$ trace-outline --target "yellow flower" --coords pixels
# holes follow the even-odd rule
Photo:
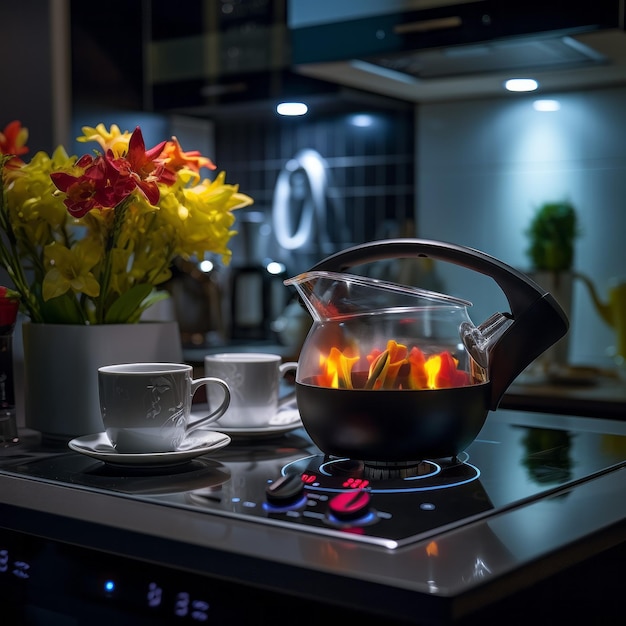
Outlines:
[[[122,132],[118,126],[113,124],[108,132],[105,125],[101,123],[94,128],[86,126],[82,127],[83,136],[77,137],[77,141],[82,143],[95,141],[101,145],[104,154],[110,149],[116,158],[125,155],[128,151],[128,147],[131,135],[129,131]]]
[[[226,265],[232,257],[228,245],[234,234],[234,210],[252,204],[253,200],[240,192],[237,185],[226,184],[224,171],[213,180],[203,179],[200,172],[216,168],[211,160],[196,151],[185,152],[174,137],[146,150],[139,126],[131,133],[113,125],[109,128],[84,126],[78,141],[98,143],[99,156],[69,156],[61,146],[50,156],[43,152],[37,153],[28,164],[10,155],[0,155],[0,264],[8,273],[20,295],[23,308],[34,322],[90,324],[136,322],[150,305],[168,295],[156,289],[171,277],[171,265],[176,257],[201,260],[216,253]]]
[[[161,186],[160,210],[158,220],[171,226],[176,242],[175,254],[188,258],[192,255],[202,259],[207,252],[220,254],[223,263],[228,264],[232,253],[227,246],[232,236],[237,232],[231,229],[235,221],[232,211],[252,203],[252,198],[238,192],[238,186],[225,184],[225,172],[220,172],[214,181],[205,179],[193,187],[184,186],[186,173],[182,169],[176,183],[170,187]]]
[[[61,199],[54,195],[55,188],[49,176],[52,171],[71,167],[76,157],[70,158],[61,146],[53,154],[52,158],[43,152],[37,153],[30,162],[26,164],[12,175],[7,190],[7,204],[10,217],[16,230],[21,230],[25,240],[39,247],[50,242],[50,237],[61,237],[60,231],[68,220],[67,210]]]
[[[76,243],[70,250],[57,242],[45,247],[44,257],[46,265],[50,267],[44,277],[42,288],[44,302],[64,294],[71,289],[77,293],[82,293],[91,297],[97,297],[100,291],[100,287],[91,270],[99,261],[101,257],[101,251],[88,240],[84,239]]]

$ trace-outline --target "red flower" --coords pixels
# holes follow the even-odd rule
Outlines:
[[[216,166],[211,159],[205,157],[198,151],[192,151],[184,152],[177,138],[173,136],[172,140],[167,142],[162,155],[164,159],[166,168],[171,171],[175,172],[183,168],[187,168],[198,173],[203,166],[211,170],[215,170]]]
[[[51,178],[56,187],[66,195],[64,202],[70,214],[75,217],[81,217],[94,208],[113,208],[117,203],[114,199],[114,188],[107,183],[107,164],[103,157],[94,158],[89,155],[85,155],[76,164],[76,168],[84,168],[82,175],[76,176],[63,172],[56,172],[51,174]],[[117,201],[121,201],[122,197]]]
[[[95,158],[89,155],[83,156],[76,164],[77,169],[83,168],[83,173],[79,176],[61,172],[52,173],[51,178],[56,187],[66,195],[64,202],[72,216],[81,217],[93,209],[114,208],[138,188],[152,205],[157,205],[160,195],[157,183],[173,184],[174,180],[173,174],[165,169],[163,163],[158,158],[167,142],[162,142],[147,152],[141,131],[138,126],[130,137],[127,156],[116,158],[112,151]]]
[[[28,148],[25,144],[28,137],[28,130],[22,126],[20,121],[13,121],[6,125],[4,131],[0,130],[0,155],[16,155],[5,163],[5,168],[13,170],[18,169],[25,163],[19,156],[28,152]]]
[[[0,154],[20,156],[28,152],[28,147],[24,144],[28,136],[28,131],[23,127],[19,121],[12,121],[5,127],[4,131],[0,131]]]
[[[169,185],[174,183],[175,177],[165,169],[163,162],[158,159],[166,144],[165,140],[146,152],[145,145],[140,127],[136,127],[130,138],[128,152],[125,159],[112,159],[112,154],[109,154],[112,166],[116,168],[121,176],[128,176],[133,178],[150,203],[154,205],[158,202],[160,194],[158,189],[157,182],[162,182]]]
[[[0,286],[0,327],[11,327],[15,324],[20,303],[19,299],[14,292],[8,289],[4,286]]]

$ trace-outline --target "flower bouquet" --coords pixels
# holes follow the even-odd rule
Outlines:
[[[23,312],[35,323],[75,324],[86,325],[135,323],[149,306],[169,295],[157,287],[169,279],[171,262],[178,257],[202,260],[206,254],[218,254],[226,265],[230,259],[229,240],[235,234],[233,210],[253,204],[252,198],[239,192],[237,185],[226,184],[224,171],[211,180],[201,176],[201,169],[216,170],[213,161],[196,151],[184,152],[175,136],[146,151],[141,129],[123,132],[116,126],[84,127],[78,142],[95,142],[94,153],[70,157],[62,146],[49,155],[40,151],[28,162],[23,161],[28,133],[19,121],[13,121],[0,134],[0,264],[6,271],[19,295]]]

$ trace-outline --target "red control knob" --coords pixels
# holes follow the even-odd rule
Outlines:
[[[333,497],[328,503],[329,511],[337,520],[347,522],[356,520],[365,517],[369,512],[371,496],[368,491],[362,489],[343,492]]]
[[[269,503],[279,506],[287,506],[296,502],[303,497],[304,487],[300,474],[291,474],[282,476],[270,484],[266,488],[266,498]]]

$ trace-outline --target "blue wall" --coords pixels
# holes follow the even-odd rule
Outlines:
[[[575,269],[592,277],[604,298],[611,277],[626,276],[626,210],[626,87],[585,92],[554,94],[562,106],[558,112],[540,113],[533,109],[534,96],[527,96],[467,102],[421,105],[417,111],[417,196],[418,234],[422,237],[449,241],[477,248],[525,271],[530,269],[525,252],[528,242],[524,233],[536,208],[543,202],[567,199],[577,208],[582,233],[576,243]],[[570,335],[570,363],[609,366],[613,363],[608,354],[614,341],[613,332],[598,316],[582,283],[575,282]],[[454,268],[439,268],[448,290],[475,301],[472,316],[477,324],[493,311],[508,307],[491,280],[476,276],[469,280],[456,274]]]

